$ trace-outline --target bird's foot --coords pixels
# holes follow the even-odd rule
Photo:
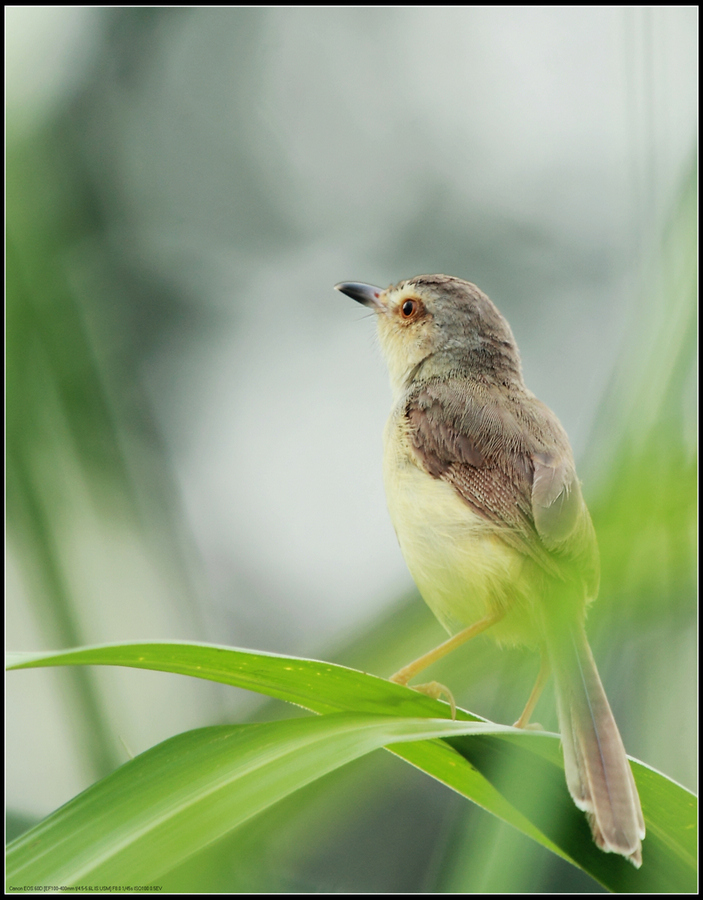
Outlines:
[[[542,725],[538,723],[522,722],[522,719],[518,719],[513,725],[513,727],[518,728],[525,730],[536,731],[545,731]]]
[[[412,689],[424,694],[434,699],[440,699],[444,697],[450,705],[452,721],[456,719],[456,703],[452,693],[447,687],[436,681],[418,685],[407,685],[405,681],[396,676],[392,676],[389,680],[395,683],[404,684]]]

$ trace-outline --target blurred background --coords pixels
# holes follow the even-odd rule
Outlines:
[[[386,374],[367,311],[331,288],[342,279],[385,285],[420,273],[443,272],[476,282],[508,317],[520,347],[527,385],[558,414],[570,436],[599,538],[603,570],[600,598],[588,617],[593,649],[629,753],[696,788],[696,581],[697,7],[637,7],[177,8],[7,7],[7,642],[11,650],[38,650],[120,640],[185,639],[328,659],[386,676],[444,638],[413,588],[386,512],[381,476],[381,434],[391,399]],[[172,891],[476,892],[593,890],[591,880],[395,758],[381,752],[323,779],[246,825],[162,881]],[[293,714],[288,708],[243,691],[149,671],[15,671],[7,678],[7,791],[11,837],[135,754],[189,727]],[[538,658],[479,638],[434,668],[431,676],[451,685],[460,704],[495,721],[514,722],[536,677]],[[546,691],[535,718],[556,728],[553,692]]]

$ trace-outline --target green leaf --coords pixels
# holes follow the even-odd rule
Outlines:
[[[488,724],[338,713],[320,717],[286,720],[272,723],[202,728],[173,737],[133,759],[74,799],[11,845],[7,858],[8,885],[79,885],[148,883],[259,812],[303,786],[346,763],[390,742],[433,738],[443,735],[511,729]]]
[[[224,765],[211,741],[196,745],[187,769],[179,768],[181,751],[190,760],[190,735],[181,735],[144,754],[86,792],[11,846],[13,868],[21,847],[30,866],[37,833],[81,801],[69,831],[81,847],[89,830],[92,845],[98,841],[95,820],[103,822],[101,810],[120,805],[122,794],[131,796],[129,824],[110,818],[104,827],[130,839],[145,829],[133,819],[150,814],[142,776],[133,775],[130,766],[167,748],[174,770],[167,786],[157,779],[163,803],[173,813],[163,821],[168,834],[179,834],[177,861],[214,839],[245,819],[306,783],[378,746],[391,744],[390,750],[575,864],[611,890],[649,892],[694,891],[696,882],[696,799],[690,792],[648,767],[632,761],[647,825],[643,867],[637,871],[622,857],[602,853],[593,844],[585,817],[575,808],[566,788],[557,737],[486,725],[466,711],[457,710],[458,722],[436,722],[449,717],[448,705],[377,677],[333,664],[201,644],[167,642],[107,645],[53,653],[11,654],[7,668],[88,664],[128,666],[180,673],[255,690],[323,714],[321,719],[287,721],[263,726],[238,726],[190,733],[237,735],[225,756],[237,773],[260,756],[268,774],[260,781],[246,782],[250,805],[235,804],[240,811],[236,815],[224,800],[222,830],[210,835],[195,813],[182,813],[183,803],[198,805],[198,798],[221,789],[209,781],[213,767]],[[51,832],[50,842],[61,834],[61,844],[52,851],[71,863],[66,831]],[[419,718],[425,718],[425,737],[444,735],[448,740],[418,740]],[[121,879],[146,877],[123,861]],[[82,799],[100,789],[98,805],[86,805]],[[185,782],[187,800],[178,800],[181,781]],[[314,764],[308,769],[306,762],[314,743]],[[349,719],[333,713],[355,713]],[[305,758],[292,763],[298,752]],[[301,723],[324,722],[320,727]]]

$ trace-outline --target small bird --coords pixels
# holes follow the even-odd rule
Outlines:
[[[446,275],[421,275],[384,289],[357,282],[339,283],[335,288],[376,312],[380,344],[388,366],[393,395],[392,410],[384,432],[384,481],[389,511],[406,563],[426,603],[452,637],[390,678],[401,685],[470,638],[488,629],[499,644],[532,646],[540,650],[542,662],[537,681],[516,727],[526,727],[550,672],[554,674],[567,786],[578,808],[585,811],[598,848],[627,857],[639,869],[645,828],[635,781],[585,634],[585,612],[599,588],[599,556],[594,528],[582,495],[569,441],[557,417],[524,386],[518,348],[509,325],[490,299],[472,283]],[[417,687],[434,697],[451,693],[434,681]]]

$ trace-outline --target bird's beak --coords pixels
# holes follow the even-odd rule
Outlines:
[[[346,282],[335,285],[335,289],[340,291],[358,302],[371,308],[378,312],[383,308],[380,297],[384,292],[383,289],[364,283]]]

